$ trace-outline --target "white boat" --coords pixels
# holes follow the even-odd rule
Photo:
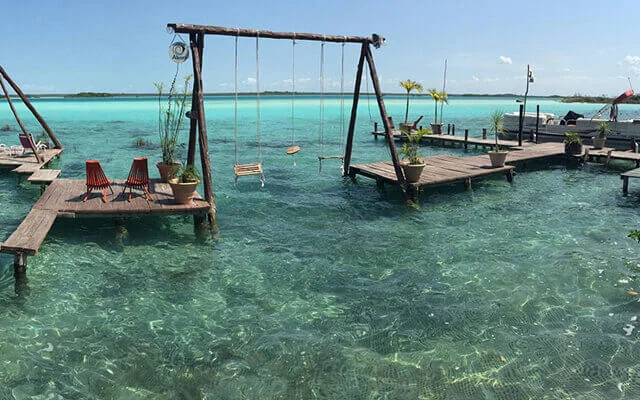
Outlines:
[[[626,147],[634,140],[640,141],[640,119],[618,120],[618,104],[623,102],[634,94],[633,90],[629,89],[617,98],[610,104],[604,107],[596,114],[600,114],[608,108],[610,108],[609,119],[599,118],[585,118],[584,115],[570,111],[564,116],[558,119],[553,113],[525,113],[522,126],[523,137],[527,139],[537,130],[539,137],[554,137],[563,139],[566,132],[578,133],[584,139],[590,139],[603,121],[607,122],[612,131],[607,136],[608,143],[615,144],[619,147]],[[503,124],[504,132],[500,137],[504,139],[516,139],[519,132],[520,117],[518,112],[504,114]]]

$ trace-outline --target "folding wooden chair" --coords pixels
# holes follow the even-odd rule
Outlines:
[[[98,160],[86,160],[86,180],[87,192],[83,199],[83,202],[86,202],[90,195],[93,190],[102,190],[102,199],[106,204],[106,188],[109,188],[112,194],[114,193],[110,182],[106,176]]]
[[[130,191],[128,197],[128,201],[131,201],[133,188],[142,189],[147,200],[153,201],[148,188],[150,181],[148,173],[148,165],[146,156],[140,158],[134,158],[130,171],[124,186],[123,193],[124,193],[128,187]]]

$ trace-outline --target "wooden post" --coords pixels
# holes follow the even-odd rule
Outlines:
[[[539,126],[539,121],[540,109],[540,105],[538,104],[536,108],[536,119],[535,138],[535,142],[536,144],[538,140]]]
[[[23,253],[16,253],[14,256],[14,276],[22,275],[26,274],[27,262],[27,255]]]
[[[522,146],[522,134],[524,119],[523,110],[524,112],[524,107],[521,103],[520,105],[519,112],[519,122],[518,141],[518,146]]]
[[[362,46],[356,74],[356,79],[354,87],[354,91],[353,100],[345,149],[343,163],[343,176],[348,176],[353,147],[353,143],[357,113],[357,108],[359,99],[363,70],[364,62],[366,55],[365,47],[369,45],[363,44]],[[388,124],[386,113],[383,116],[383,122],[385,129]],[[374,121],[374,131],[377,132],[378,124]],[[375,140],[379,139],[377,133],[374,134]]]
[[[628,189],[629,177],[627,176],[621,176],[621,178],[623,181],[623,194],[626,195],[628,194]]]
[[[484,128],[482,130],[482,139],[485,139],[486,141],[487,135],[487,130],[488,129]]]
[[[607,151],[607,155],[605,165],[606,166],[608,167],[609,164],[612,156],[612,152],[613,150],[611,149]]]
[[[385,135],[388,140],[389,147],[396,176],[398,182],[403,189],[402,194],[406,196],[407,187],[405,178],[399,162],[398,156],[393,139],[391,126],[387,116],[386,110],[375,65],[373,59],[368,43],[363,43],[363,49],[368,65],[379,109],[385,128]]]
[[[194,84],[194,91],[197,91],[197,114],[199,147],[200,151],[204,192],[205,200],[209,203],[210,207],[208,214],[209,223],[214,231],[216,228],[216,212],[215,203],[212,186],[212,182],[208,144],[206,123],[204,107],[202,80],[202,70],[201,57],[204,46],[204,34],[201,33],[197,35],[196,42],[191,42],[191,48],[193,60]]]
[[[464,142],[464,148],[467,149],[468,147],[468,138],[469,130],[467,129],[465,129]]]
[[[449,122],[447,125],[447,135],[450,135],[451,125]]]
[[[452,135],[455,136],[455,124],[452,124]]]
[[[198,94],[195,82],[194,83],[192,93],[192,100],[191,109],[189,115],[190,123],[189,136],[187,158],[187,165],[194,165],[195,161],[195,152],[197,136],[197,131],[198,121],[197,117],[198,99]],[[196,33],[192,32],[189,34],[190,40],[190,44],[192,48],[197,45],[197,37]],[[194,71],[194,77],[195,75],[195,70]]]
[[[13,89],[17,95],[21,98],[25,105],[32,113],[37,120],[48,135],[54,144],[55,148],[62,149],[62,147],[60,143],[55,136],[46,122],[36,110],[31,103],[17,85],[13,82],[4,69],[0,65],[0,73],[7,81]],[[7,100],[9,97],[7,94]]]

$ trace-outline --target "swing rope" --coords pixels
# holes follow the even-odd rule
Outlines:
[[[260,84],[259,61],[259,30],[256,35],[256,50],[255,54],[256,62],[256,88],[257,118],[257,133],[258,155],[258,162],[260,165],[262,160],[261,143],[261,128],[260,124],[261,120],[260,111]]]
[[[321,161],[324,156],[324,51],[325,43],[323,39],[321,46],[320,61],[320,73],[319,77],[320,85],[320,104],[319,117],[320,121],[319,126],[319,138],[318,153],[318,157],[320,161],[320,171],[321,169]]]
[[[291,130],[292,134],[290,147],[286,149],[286,154],[293,156],[293,165],[296,166],[295,155],[299,150],[300,152],[300,147],[295,145],[295,87],[296,89],[295,82],[296,77],[295,74],[295,45],[296,47],[295,32],[294,35],[292,49],[292,83],[291,106]]]
[[[235,154],[234,165],[238,165],[238,35],[235,38],[235,81],[234,89],[235,87],[234,109],[234,127],[235,149]]]
[[[340,113],[340,139],[339,144],[341,149],[344,149],[345,133],[344,124],[345,126],[345,120],[344,105],[345,101],[344,92],[344,56],[345,42],[343,42],[341,52],[341,75],[340,90],[341,94],[340,105],[341,108]]]

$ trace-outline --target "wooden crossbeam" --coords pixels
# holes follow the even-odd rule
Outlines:
[[[234,165],[234,171],[236,176],[245,176],[250,175],[263,174],[262,165],[260,162],[255,164],[238,164]]]

